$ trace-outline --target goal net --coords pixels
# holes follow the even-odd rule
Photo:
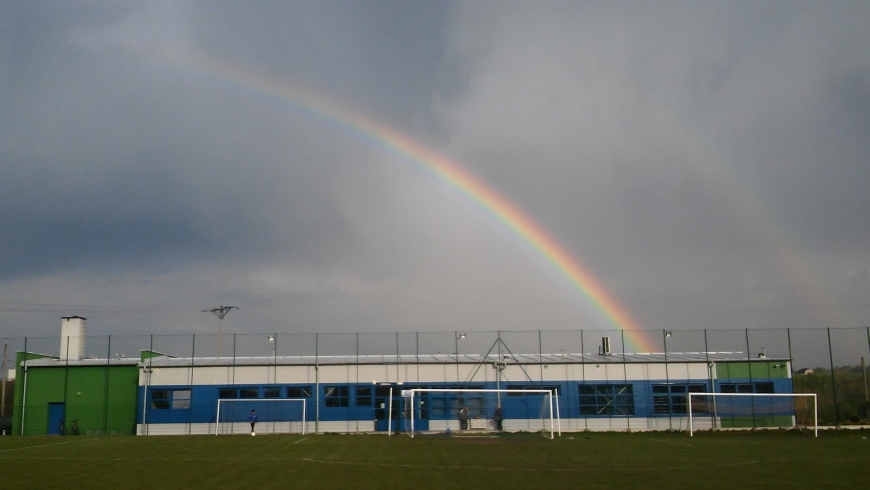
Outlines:
[[[688,429],[691,436],[695,430],[706,429],[773,428],[812,428],[816,437],[818,434],[818,414],[817,395],[813,393],[795,394],[784,394],[714,393],[687,393],[687,401]]]
[[[307,400],[303,399],[219,399],[217,405],[215,435],[236,434],[251,434],[250,415],[255,410],[257,421],[254,432],[268,434],[281,434],[306,433],[306,408]]]
[[[540,432],[552,440],[556,433],[561,434],[557,390],[549,389],[451,389],[417,388],[402,391],[402,404],[403,430],[413,438],[417,434],[428,432],[448,432],[471,433],[476,432],[517,431]]]

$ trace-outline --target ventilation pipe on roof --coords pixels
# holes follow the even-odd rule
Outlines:
[[[611,348],[610,341],[609,337],[602,337],[602,344],[600,348],[600,354],[603,355],[611,355]]]

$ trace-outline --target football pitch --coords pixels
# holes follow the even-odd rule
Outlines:
[[[333,435],[90,437],[0,437],[0,488],[48,488],[129,489],[184,488],[188,489],[255,488],[379,489],[394,488],[481,489],[486,488],[694,488],[864,488],[869,482],[870,430],[820,431],[820,438],[784,431],[701,433],[692,438],[680,433],[567,433],[553,441],[536,434],[507,434],[496,437],[426,436],[411,439],[406,436],[360,435]]]

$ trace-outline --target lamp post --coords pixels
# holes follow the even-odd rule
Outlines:
[[[457,378],[457,382],[459,382],[459,361],[458,340],[466,338],[466,333],[454,332],[455,344],[456,368]]]
[[[273,372],[274,370],[273,378],[273,382],[277,384],[277,362],[276,343],[277,333],[273,334],[267,335],[267,343],[270,343],[272,345],[273,359]]]
[[[240,309],[235,306],[222,306],[208,310],[202,310],[202,312],[210,312],[216,315],[219,319],[219,348],[218,357],[222,357],[222,321],[228,312],[233,309]]]

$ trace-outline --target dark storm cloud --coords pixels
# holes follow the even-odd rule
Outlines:
[[[836,290],[848,282],[842,271],[861,265],[857,257],[866,256],[869,202],[863,189],[870,176],[866,138],[855,138],[868,114],[861,107],[869,37],[860,26],[869,15],[866,5],[845,2],[832,7],[792,2],[656,4],[621,3],[519,4],[493,12],[478,3],[458,8],[450,38],[452,51],[469,75],[465,90],[439,108],[445,125],[456,128],[450,145],[477,171],[519,201],[569,245],[645,323],[661,325],[783,326],[783,316],[802,317],[800,325],[860,322],[861,315],[835,319],[834,309],[868,311],[866,302],[838,304]],[[810,314],[800,303],[826,303],[825,312]],[[758,315],[728,315],[734,311],[756,311]],[[800,261],[782,258],[800,254]]]
[[[870,313],[868,281],[870,121],[870,13],[865,3],[727,2],[520,2],[97,2],[9,2],[0,6],[0,221],[6,230],[0,244],[0,294],[13,301],[91,305],[158,306],[153,312],[89,320],[96,331],[208,330],[212,324],[198,310],[221,303],[242,305],[236,329],[343,330],[609,328],[601,313],[535,252],[459,194],[398,158],[340,131],[338,126],[296,112],[280,99],[162,59],[158,53],[201,54],[267,76],[315,89],[440,151],[507,196],[582,261],[645,328],[856,326]],[[17,315],[9,331],[56,330],[51,318]]]

